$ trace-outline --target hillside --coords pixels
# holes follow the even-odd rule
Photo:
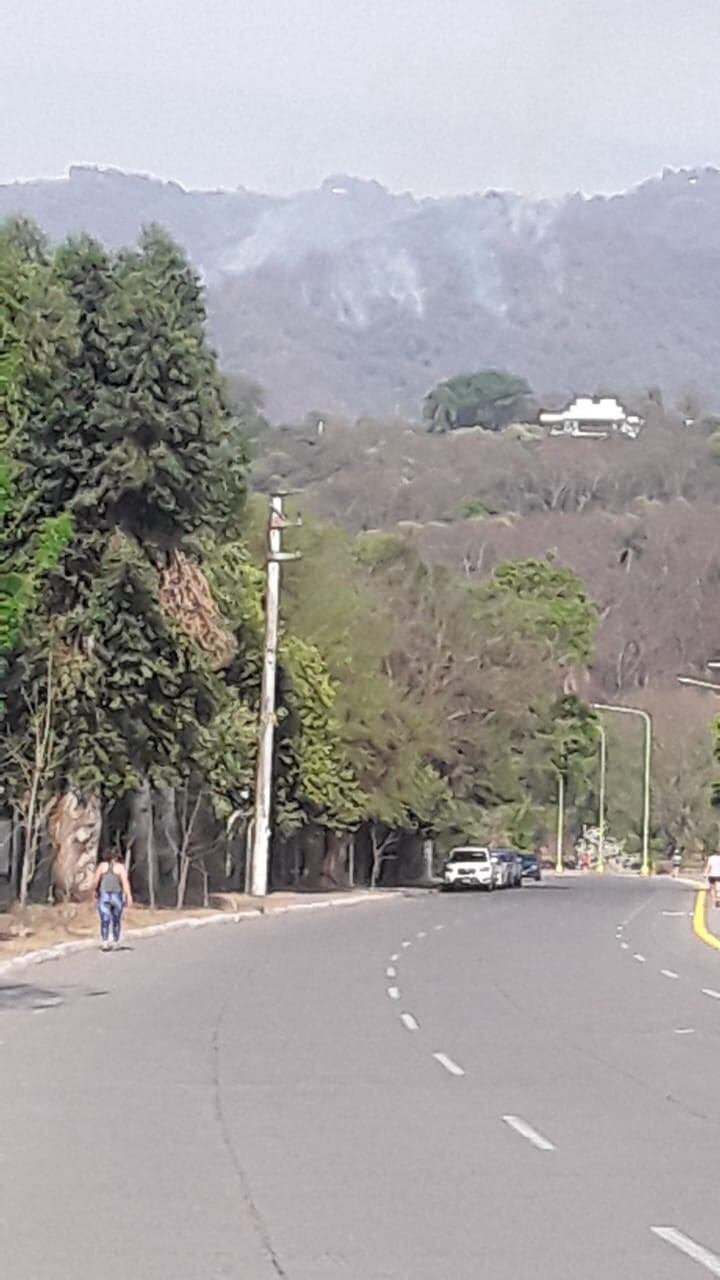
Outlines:
[[[248,373],[269,389],[271,414],[297,419],[310,408],[349,413],[416,413],[423,393],[438,380],[461,370],[502,364],[524,374],[537,390],[569,391],[659,385],[674,395],[694,386],[708,400],[720,392],[720,333],[715,318],[720,280],[720,172],[669,172],[621,196],[531,201],[509,193],[489,192],[450,199],[424,199],[392,194],[376,183],[334,176],[316,190],[281,199],[247,192],[189,192],[173,183],[88,167],[74,167],[67,178],[0,186],[0,218],[20,212],[34,217],[53,239],[85,230],[116,246],[133,239],[144,222],[159,221],[184,245],[207,281],[213,335],[227,370]]]
[[[712,422],[688,428],[656,406],[639,441],[544,439],[528,442],[472,429],[435,437],[399,422],[329,423],[321,437],[299,429],[272,430],[262,439],[254,467],[256,486],[266,488],[277,480],[303,489],[301,505],[321,518],[358,532],[369,529],[389,530],[409,538],[425,558],[451,566],[477,581],[502,560],[549,554],[581,575],[600,610],[597,657],[592,675],[594,693],[633,699],[640,691],[663,690],[664,701],[677,690],[676,674],[703,671],[705,662],[719,653],[720,557],[713,534],[720,495],[720,464],[713,459]],[[701,716],[709,715],[707,703],[695,695]]]

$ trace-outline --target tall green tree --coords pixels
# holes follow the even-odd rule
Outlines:
[[[442,433],[462,427],[480,426],[488,430],[496,431],[521,415],[531,390],[525,378],[497,370],[485,370],[476,373],[457,375],[439,384],[426,395],[423,404],[423,418],[429,431]]]
[[[224,684],[202,643],[218,624],[200,570],[188,557],[200,556],[202,539],[222,534],[239,519],[244,499],[244,452],[232,448],[234,427],[215,360],[205,341],[202,290],[183,256],[162,232],[150,231],[138,250],[110,259],[92,240],[71,241],[41,266],[46,295],[63,302],[68,344],[56,361],[29,340],[24,344],[31,376],[27,409],[11,444],[11,464],[19,469],[41,519],[56,519],[60,511],[70,514],[74,530],[19,637],[6,683],[10,785],[19,793],[32,745],[29,716],[51,686],[56,720],[53,784],[60,804],[65,793],[90,798],[97,805],[149,784],[170,786],[205,766],[217,782],[222,771],[213,755],[213,727],[233,719]],[[16,548],[26,551],[28,531],[18,519]],[[240,741],[237,752],[242,757],[250,744]]]

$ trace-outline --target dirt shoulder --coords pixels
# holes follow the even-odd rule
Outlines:
[[[43,951],[69,943],[88,942],[98,937],[98,917],[93,903],[17,906],[0,914],[0,962],[15,960],[32,952]],[[142,905],[135,905],[125,911],[122,924],[125,931],[157,931],[159,927],[194,921],[211,921],[225,914],[230,917],[240,915],[257,916],[284,912],[291,909],[336,905],[364,900],[371,896],[368,891],[357,890],[329,894],[279,893],[260,899],[238,894],[213,895],[210,908],[178,910],[170,908],[153,911]]]

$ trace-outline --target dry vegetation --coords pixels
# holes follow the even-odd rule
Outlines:
[[[483,577],[501,560],[549,554],[581,575],[602,613],[593,676],[599,692],[627,695],[653,685],[673,683],[678,672],[701,670],[720,644],[717,619],[720,611],[720,551],[712,534],[720,491],[720,469],[709,444],[710,423],[688,428],[656,407],[639,442],[548,439],[525,441],[473,430],[433,437],[398,421],[349,423],[331,420],[320,437],[306,428],[269,431],[255,465],[256,483],[262,488],[278,478],[304,489],[303,501],[315,514],[355,532],[374,528],[403,530],[426,558],[451,566],[468,576]]]

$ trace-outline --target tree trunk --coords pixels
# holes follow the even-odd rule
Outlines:
[[[372,861],[370,879],[370,889],[376,889],[383,877],[384,865],[387,859],[393,856],[387,852],[388,848],[397,842],[398,834],[390,830],[383,838],[379,838],[376,827],[372,825],[370,831]]]
[[[102,816],[99,801],[94,797],[81,798],[74,790],[57,797],[49,813],[47,827],[51,848],[51,877],[55,898],[64,901],[79,901],[91,895],[102,827]]]
[[[178,851],[183,841],[183,837],[178,816],[175,789],[171,787],[157,789],[153,795],[154,833],[156,861],[161,877],[171,879],[173,883],[177,883],[178,873]]]
[[[321,869],[321,877],[324,887],[338,888],[346,882],[347,877],[346,873],[348,836],[344,833],[338,833],[334,831],[328,831],[326,835],[325,852]]]
[[[303,875],[303,888],[314,890],[321,888],[322,869],[325,856],[325,833],[314,824],[304,829],[301,835],[304,858]]]
[[[157,873],[155,843],[153,837],[153,817],[152,794],[149,782],[146,778],[140,790],[133,795],[131,805],[131,814],[128,832],[128,842],[132,852],[133,883],[140,893],[146,895],[149,900],[154,901],[157,881]]]

